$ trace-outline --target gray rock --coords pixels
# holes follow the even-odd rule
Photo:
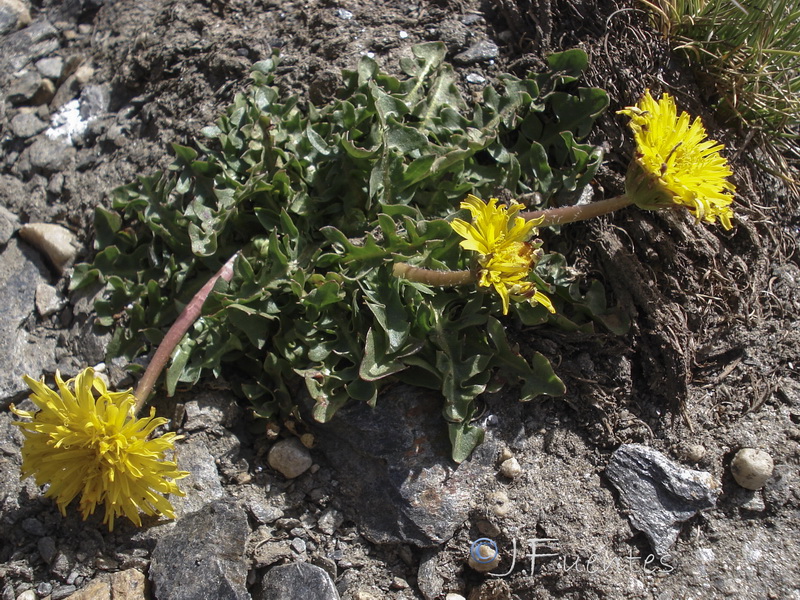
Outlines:
[[[180,486],[186,495],[182,497],[170,497],[178,518],[200,510],[208,503],[224,497],[224,493],[214,457],[209,451],[201,436],[193,436],[183,443],[178,444],[177,462],[180,469],[190,472],[190,476],[180,481]]]
[[[344,519],[343,515],[337,510],[332,508],[328,508],[319,517],[317,525],[320,531],[331,536],[342,523]]]
[[[45,283],[41,283],[36,287],[35,303],[37,311],[41,317],[45,318],[54,314],[63,308],[65,301],[54,287]]]
[[[341,408],[331,421],[315,430],[317,441],[315,449],[326,455],[330,464],[335,466],[343,495],[350,503],[345,514],[359,523],[362,535],[376,543],[403,543],[426,547],[438,545],[449,539],[466,518],[476,499],[475,490],[482,480],[494,480],[495,443],[489,438],[474,451],[472,458],[457,466],[450,457],[451,448],[446,428],[441,417],[441,399],[432,391],[398,384],[387,390],[379,400],[376,408],[354,403]]]
[[[249,600],[250,596],[246,589],[247,565],[245,550],[249,530],[245,511],[241,506],[228,500],[220,500],[207,505],[197,512],[178,520],[173,530],[159,539],[152,554],[149,577],[154,586],[154,597],[158,600]]]
[[[77,591],[76,585],[66,585],[60,586],[54,589],[50,597],[51,600],[63,600],[69,597]]]
[[[47,128],[47,124],[38,118],[34,113],[23,112],[18,114],[12,119],[10,124],[12,132],[19,138],[26,139],[34,136],[43,131]]]
[[[29,24],[31,20],[29,9],[21,0],[0,0],[0,36]]]
[[[439,553],[433,550],[429,550],[424,552],[419,565],[417,576],[417,585],[425,600],[434,600],[442,595],[445,583],[444,578],[439,575],[437,571],[437,557]]]
[[[339,600],[340,596],[333,582],[327,572],[321,568],[304,562],[277,566],[270,569],[262,580],[262,588],[261,593],[254,596],[254,600]]]
[[[232,426],[238,417],[239,409],[238,405],[229,398],[214,393],[202,392],[195,396],[194,400],[185,403],[185,414],[183,428],[188,431],[195,431],[215,428],[219,426],[228,427]]]
[[[75,148],[59,141],[50,139],[46,137],[41,137],[34,142],[27,150],[31,166],[47,174],[62,170],[66,168],[76,153]]]
[[[2,52],[0,52],[0,85],[4,86],[8,81],[9,74],[20,71],[33,61],[53,53],[60,46],[57,39],[58,31],[48,20],[38,20],[23,29],[8,34],[2,41]]]
[[[21,238],[45,255],[59,274],[66,268],[72,264],[77,252],[77,242],[76,235],[61,225],[48,223],[29,223],[22,226],[19,231]]]
[[[62,581],[69,583],[67,580],[75,564],[74,556],[71,556],[72,553],[68,551],[57,551],[55,556],[50,565],[50,572]]]
[[[20,226],[20,223],[16,215],[0,204],[0,247],[6,245],[11,237]]]
[[[44,526],[40,520],[34,517],[30,517],[23,520],[21,524],[22,529],[26,532],[34,536],[40,537],[45,535],[46,531]]]
[[[251,515],[256,522],[260,524],[269,524],[273,523],[278,519],[284,516],[284,512],[279,508],[269,505],[264,502],[259,502],[252,500],[248,503],[247,507]]]
[[[108,111],[110,100],[110,93],[107,86],[93,84],[85,86],[81,92],[80,99],[80,115],[83,120],[88,121],[94,119]]]
[[[25,72],[15,80],[11,84],[6,95],[6,100],[14,105],[26,104],[31,103],[33,99],[39,91],[42,84],[42,78],[37,71],[30,70]]]
[[[49,57],[38,60],[35,64],[36,69],[42,77],[50,79],[56,82],[61,78],[64,66],[63,58],[57,56],[55,57]]]
[[[296,478],[309,469],[313,463],[311,456],[307,448],[305,448],[299,440],[295,438],[291,438],[278,441],[273,445],[268,454],[268,462],[271,468],[279,472],[288,479]]]
[[[0,255],[0,299],[3,309],[0,313],[0,398],[14,397],[29,390],[22,380],[23,373],[38,379],[44,371],[53,369],[55,362],[55,338],[36,339],[23,325],[34,309],[36,287],[46,281],[43,275],[47,270],[36,252],[16,238],[12,238]]]
[[[661,558],[667,555],[680,530],[680,524],[702,510],[713,508],[720,493],[719,485],[708,472],[683,468],[656,450],[639,444],[624,444],[614,452],[605,471],[608,478],[619,492],[621,502],[629,514],[629,518],[633,527],[645,533],[656,555]]]
[[[498,45],[488,40],[483,40],[476,43],[466,50],[456,55],[453,59],[455,63],[466,65],[494,59],[498,57],[499,53]]]
[[[56,556],[57,552],[57,548],[54,539],[48,536],[49,537],[43,537],[38,540],[37,545],[38,551],[41,557],[48,565],[52,563]]]

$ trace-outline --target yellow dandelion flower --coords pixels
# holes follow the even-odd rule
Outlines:
[[[173,507],[165,496],[169,494],[184,495],[175,482],[189,474],[178,470],[175,462],[165,460],[165,452],[174,449],[174,442],[180,437],[171,432],[150,440],[149,435],[168,420],[155,417],[153,408],[149,417],[137,419],[133,413],[135,398],[131,392],[111,392],[91,368],[87,368],[65,383],[58,372],[55,377],[58,390],[54,391],[41,382],[24,375],[25,381],[33,392],[29,397],[40,410],[26,411],[10,406],[14,415],[31,420],[13,422],[22,429],[25,439],[22,449],[22,478],[33,476],[37,485],[48,485],[45,496],[54,498],[63,516],[67,505],[80,494],[80,509],[84,519],[94,512],[98,503],[105,506],[104,521],[112,531],[115,517],[123,515],[141,527],[140,512],[174,518]]]
[[[516,216],[524,205],[514,202],[508,207],[498,204],[498,199],[492,197],[487,204],[473,195],[469,195],[466,200],[461,203],[460,208],[469,210],[473,218],[473,223],[468,223],[461,219],[454,219],[451,224],[452,228],[460,235],[465,238],[460,245],[467,250],[472,250],[484,255],[489,255],[504,244],[524,241],[542,220],[527,221],[523,218]],[[509,221],[514,218],[513,224],[509,227]]]
[[[707,138],[707,133],[700,119],[696,118],[691,122],[688,114],[683,112],[679,115],[673,98],[665,93],[659,101],[655,101],[648,90],[637,105],[618,112],[631,118],[629,125],[634,134],[637,145],[636,155],[630,166],[626,180],[626,192],[639,207],[649,209],[678,205],[687,207],[698,220],[714,223],[718,217],[725,229],[731,229],[733,213],[731,205],[735,188],[727,179],[732,173],[725,158],[719,153],[725,146]]]
[[[522,299],[543,305],[551,312],[556,312],[549,298],[539,290],[534,282],[527,280],[541,253],[539,249],[541,242],[526,242],[526,238],[536,233],[536,227],[542,219],[528,221],[517,215],[524,205],[514,202],[508,207],[498,204],[498,200],[493,198],[487,203],[470,194],[460,207],[469,210],[473,217],[472,224],[460,219],[454,219],[451,225],[454,231],[464,238],[460,245],[464,248],[478,253],[478,285],[493,288],[501,298],[503,306],[503,314],[508,314],[510,299]]]

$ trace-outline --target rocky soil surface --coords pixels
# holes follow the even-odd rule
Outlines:
[[[799,198],[757,166],[758,152],[738,132],[718,127],[706,108],[714,99],[649,27],[645,12],[630,0],[206,0],[200,1],[0,0],[0,529],[0,599],[346,598],[351,599],[689,599],[800,599],[800,354]],[[437,395],[399,384],[384,391],[375,410],[350,406],[329,425],[315,430],[316,444],[310,451],[291,438],[276,440],[220,382],[209,382],[157,406],[181,434],[178,464],[190,472],[175,522],[147,521],[141,530],[123,521],[109,534],[97,514],[83,522],[73,506],[64,518],[31,480],[19,480],[21,436],[6,408],[28,395],[20,375],[76,371],[104,362],[107,339],[94,333],[91,296],[67,292],[70,265],[93,254],[92,213],[111,189],[170,163],[169,142],[189,145],[248,84],[250,65],[281,48],[281,85],[320,105],[335,91],[340,72],[368,53],[390,71],[415,42],[444,41],[465,90],[476,91],[502,71],[522,74],[541,65],[547,52],[580,46],[591,56],[587,83],[607,89],[613,103],[592,136],[611,150],[594,185],[598,197],[619,192],[630,144],[615,111],[634,102],[645,88],[670,91],[684,109],[702,116],[716,138],[726,143],[737,186],[736,227],[729,233],[677,215],[628,210],[572,229],[556,248],[603,283],[633,319],[628,335],[564,333],[543,328],[520,333],[518,341],[549,355],[568,388],[566,397],[520,404],[511,392],[486,396],[481,418],[488,440],[460,467],[451,462]],[[105,367],[113,383],[132,385],[113,361]],[[767,453],[774,470],[760,473]]]

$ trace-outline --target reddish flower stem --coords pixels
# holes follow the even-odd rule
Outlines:
[[[582,220],[586,220],[609,213],[633,204],[632,199],[625,195],[586,204],[561,207],[535,211],[527,211],[519,214],[527,220],[544,218],[538,226],[560,225]],[[471,271],[466,270],[458,271],[440,271],[411,266],[405,263],[394,263],[393,268],[393,274],[398,277],[428,285],[448,287],[476,283],[476,275]]]
[[[633,200],[627,196],[623,195],[590,203],[535,211],[527,211],[519,214],[528,221],[544,217],[544,219],[539,226],[560,225],[578,221],[586,220],[609,213],[633,204]]]
[[[134,414],[138,413],[151,393],[156,381],[166,365],[173,351],[188,330],[201,314],[202,307],[218,279],[230,281],[233,274],[233,263],[240,252],[236,251],[228,260],[206,283],[194,296],[167,332],[150,361],[135,391],[136,403],[134,407]]]
[[[434,286],[450,287],[454,286],[470,284],[476,282],[476,278],[474,273],[468,270],[452,271],[441,271],[412,266],[406,263],[395,263],[393,266],[393,272],[394,276],[412,281]]]

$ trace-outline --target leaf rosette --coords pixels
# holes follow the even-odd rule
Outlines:
[[[381,73],[376,62],[363,57],[354,71],[344,71],[337,97],[322,108],[302,103],[298,97],[283,98],[275,82],[278,55],[254,65],[252,90],[238,96],[216,124],[203,130],[204,141],[195,149],[174,144],[175,159],[166,171],[143,177],[112,192],[110,208],[96,208],[96,255],[93,262],[76,266],[71,287],[79,288],[100,280],[105,290],[96,304],[99,325],[114,332],[107,353],[131,359],[148,351],[197,290],[228,257],[241,248],[231,282],[218,281],[197,322],[174,351],[165,382],[169,394],[209,373],[219,376],[227,368],[237,389],[251,401],[257,414],[274,419],[299,418],[303,384],[314,420],[325,422],[348,400],[376,404],[381,386],[396,378],[442,391],[455,461],[465,459],[483,435],[473,422],[476,396],[497,386],[493,373],[502,372],[504,381],[521,382],[520,399],[563,394],[564,386],[542,354],[519,352],[508,340],[506,328],[539,325],[553,319],[586,329],[594,321],[614,323],[600,287],[580,295],[562,256],[546,252],[536,266],[537,276],[551,286],[560,315],[551,318],[543,306],[512,305],[507,318],[499,299],[472,286],[444,289],[392,277],[392,265],[399,261],[431,269],[469,268],[469,260],[449,222],[467,214],[453,211],[467,194],[488,197],[501,191],[514,197],[536,193],[544,200],[577,196],[597,172],[603,151],[582,141],[609,101],[603,89],[581,87],[577,81],[588,60],[580,49],[550,56],[550,70],[521,79],[504,74],[474,102],[467,102],[457,87],[457,74],[445,60],[445,45],[430,43],[413,47],[398,76]]]

